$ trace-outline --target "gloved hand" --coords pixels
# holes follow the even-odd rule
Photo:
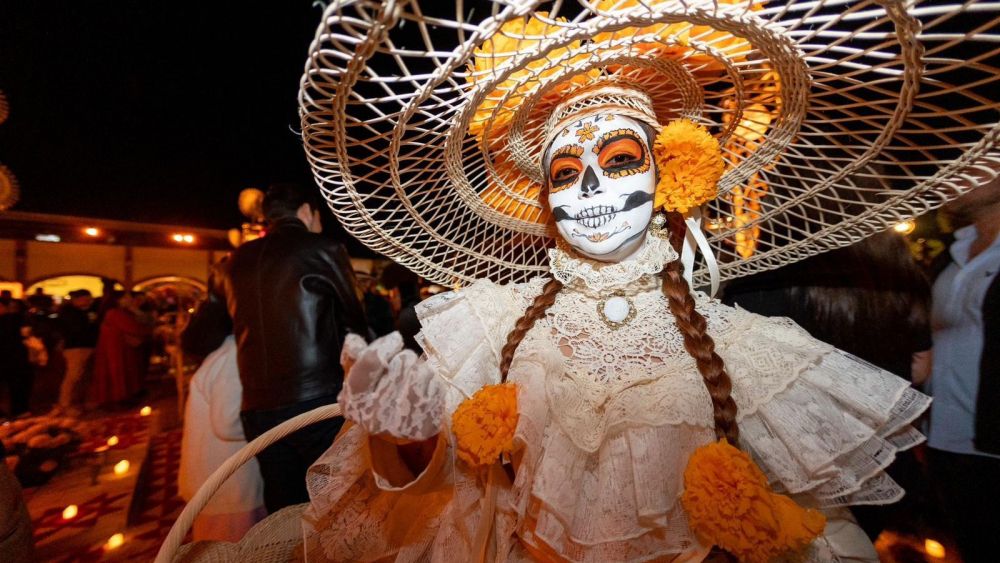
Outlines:
[[[403,339],[397,331],[378,339],[359,351],[358,338],[349,345],[346,340],[342,357],[355,355],[339,398],[345,418],[357,424],[373,435],[385,435],[404,440],[426,440],[439,432],[444,408],[444,384],[433,372],[424,359],[420,358],[412,350],[403,350]]]
[[[353,365],[362,352],[369,346],[363,337],[355,333],[348,333],[343,344],[340,359],[343,372],[346,376],[350,371]]]

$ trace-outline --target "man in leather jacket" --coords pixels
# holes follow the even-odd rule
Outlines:
[[[277,425],[297,415],[336,401],[344,376],[339,362],[341,346],[348,331],[369,336],[364,312],[356,292],[352,267],[343,245],[318,235],[322,231],[317,194],[298,185],[272,185],[264,200],[264,209],[269,225],[266,236],[243,244],[213,272],[210,296],[195,315],[184,336],[185,350],[203,355],[222,343],[225,323],[220,317],[228,315],[238,347],[238,364],[243,390],[241,417],[247,440],[253,439]],[[258,455],[264,483],[265,506],[272,513],[283,507],[308,501],[305,483],[306,470],[333,441],[343,422],[339,420],[319,423],[292,434]]]

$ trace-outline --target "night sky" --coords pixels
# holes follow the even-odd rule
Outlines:
[[[304,0],[263,3],[227,2],[133,2],[125,1],[47,2],[0,0],[0,89],[6,93],[11,109],[10,119],[0,127],[0,163],[6,164],[20,180],[22,195],[14,210],[77,215],[216,228],[236,227],[243,220],[235,205],[239,190],[251,186],[264,188],[271,182],[286,181],[313,184],[299,138],[296,94],[308,47],[321,16],[321,9]]]

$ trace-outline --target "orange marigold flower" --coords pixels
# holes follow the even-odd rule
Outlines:
[[[655,140],[654,153],[659,175],[654,201],[654,208],[683,213],[717,197],[717,184],[724,171],[724,164],[718,142],[705,128],[685,119],[678,119],[663,127]]]
[[[510,383],[485,386],[460,404],[452,416],[452,430],[456,439],[456,448],[458,457],[471,466],[476,467],[490,464],[496,462],[502,453],[511,453],[513,449],[513,440],[518,418],[516,385]]]
[[[691,456],[684,474],[685,489],[681,499],[692,529],[702,542],[723,548],[742,561],[749,563],[764,563],[789,552],[803,549],[822,533],[826,522],[825,517],[817,511],[800,507],[790,498],[772,492],[763,473],[747,454],[730,445],[724,439],[700,448]]]

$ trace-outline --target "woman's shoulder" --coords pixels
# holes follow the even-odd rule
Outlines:
[[[460,303],[487,314],[491,311],[499,314],[511,309],[524,309],[540,292],[548,278],[540,275],[525,282],[517,283],[499,284],[485,278],[476,280],[466,286],[450,291],[440,293],[421,302],[415,307],[416,313],[421,322],[456,306]]]

